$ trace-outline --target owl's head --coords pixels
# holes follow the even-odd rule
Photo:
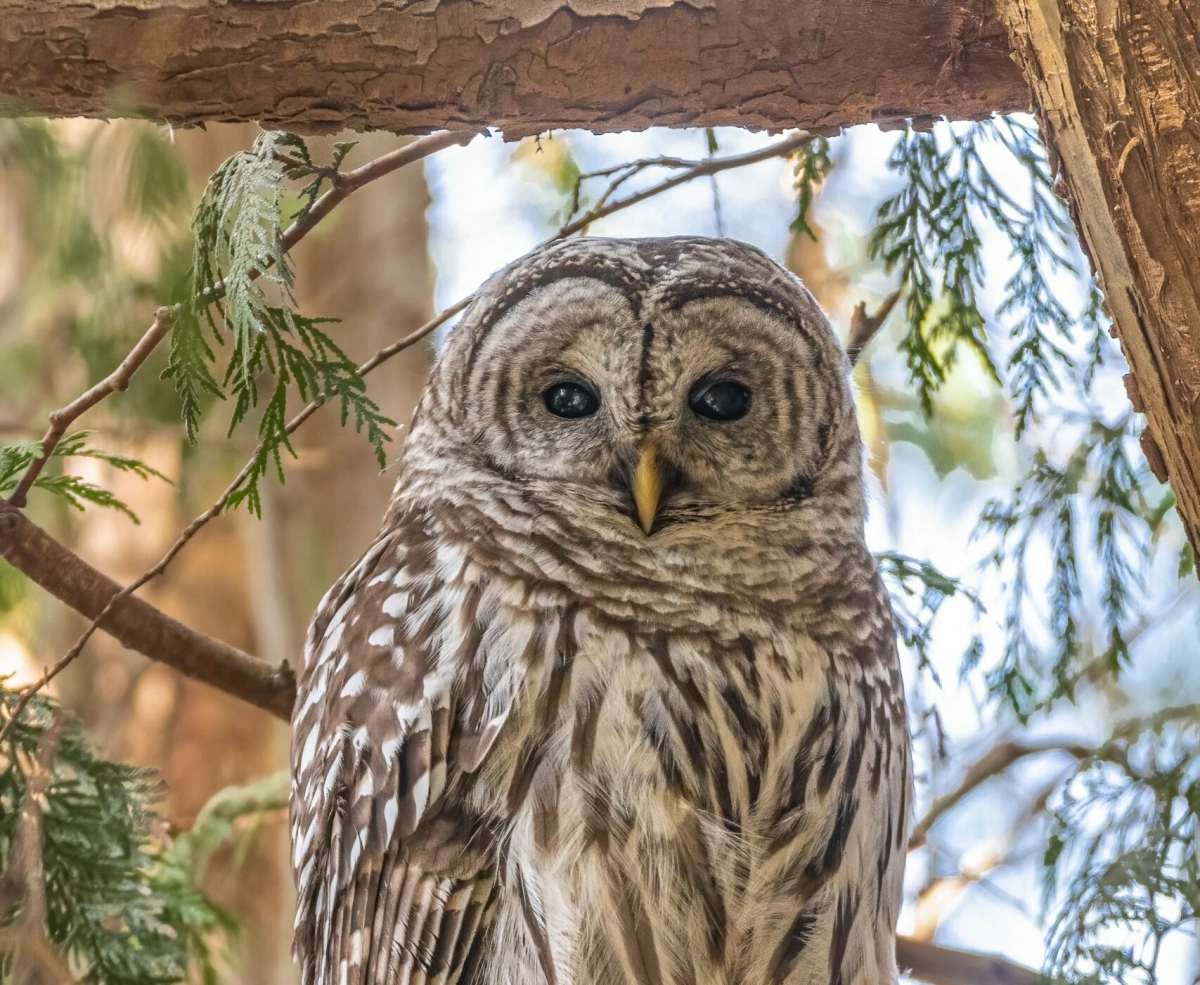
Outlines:
[[[697,536],[698,528],[751,519],[768,531],[819,502],[862,527],[861,446],[848,385],[848,362],[824,314],[801,282],[761,252],[738,241],[682,238],[656,239],[584,239],[557,243],[533,252],[502,271],[483,287],[450,337],[419,413],[411,441],[434,450],[443,470],[456,460],[471,474],[487,473],[548,512],[573,514],[609,527],[610,537],[653,539]]]

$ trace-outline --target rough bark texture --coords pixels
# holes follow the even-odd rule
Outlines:
[[[1158,478],[1170,480],[1191,545],[1200,548],[1200,51],[1197,40],[1200,0],[1000,0],[1000,11],[1010,29],[1014,48],[1039,106],[1046,135],[1058,154],[1083,240],[1099,276],[1118,336],[1133,373],[1126,380],[1133,408],[1146,414],[1148,428],[1142,444]]]
[[[458,124],[500,127],[512,138],[556,127],[584,127],[599,131],[674,125],[802,126],[832,130],[857,122],[972,117],[1028,107],[1028,90],[1010,59],[1002,25],[984,16],[980,0],[430,0],[398,4],[385,0],[253,3],[203,0],[103,0],[65,4],[60,0],[0,0],[0,92],[26,112],[54,116],[142,113],[177,124],[249,120],[303,131],[377,128],[411,133]]]

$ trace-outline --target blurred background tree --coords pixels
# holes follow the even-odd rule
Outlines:
[[[955,982],[951,948],[1000,955],[1065,982],[1190,982],[1198,972],[1196,943],[1200,594],[1170,493],[1147,469],[1106,318],[1031,119],[1016,116],[917,132],[854,128],[833,139],[771,138],[729,128],[600,135],[561,130],[512,144],[482,136],[381,178],[342,202],[291,250],[283,231],[304,224],[343,175],[406,144],[393,136],[302,140],[237,124],[176,132],[139,122],[0,120],[0,489],[9,494],[36,457],[47,414],[103,379],[124,359],[160,305],[175,303],[171,333],[124,392],[102,401],[46,467],[29,497],[28,516],[124,585],[155,565],[190,519],[210,506],[248,458],[253,464],[229,511],[197,533],[142,595],[187,625],[276,664],[294,660],[316,598],[373,535],[395,478],[387,471],[437,343],[417,342],[364,380],[353,368],[455,305],[496,268],[554,234],[733,236],[760,245],[801,275],[847,336],[898,291],[899,302],[866,344],[854,376],[873,486],[869,531],[897,607],[919,763],[917,816],[910,849],[901,964],[924,962],[925,980]],[[94,983],[173,979],[288,982],[291,905],[283,813],[287,730],[276,720],[98,635],[0,740],[0,859],[12,900],[0,908],[18,928],[30,909],[12,883],[29,868],[19,819],[39,822],[47,899],[47,957]],[[34,683],[88,625],[0,561],[0,666],[11,690]],[[93,879],[95,905],[79,915],[87,933],[58,918],[75,888],[66,874],[103,855],[125,860]],[[281,425],[315,396],[347,409],[326,408],[288,439]],[[973,964],[974,982],[1035,980]],[[85,728],[56,734],[55,706]],[[50,771],[43,809],[27,794]],[[115,763],[154,768],[162,785]],[[225,299],[204,291],[221,279]]]

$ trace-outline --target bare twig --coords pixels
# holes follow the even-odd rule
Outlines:
[[[1064,752],[1082,761],[1091,757],[1096,751],[1084,745],[1064,741],[1035,743],[1023,743],[1012,741],[1004,741],[993,746],[966,770],[962,780],[955,789],[934,800],[926,814],[915,824],[910,835],[908,850],[912,851],[924,845],[934,824],[950,810],[986,781],[1002,773],[1020,760],[1029,756],[1052,752]]]
[[[598,203],[581,216],[564,224],[552,239],[562,238],[583,231],[595,221],[698,178],[788,155],[810,143],[814,138],[812,134],[803,133],[750,153],[695,162],[668,163],[663,166],[688,165],[687,170],[648,188],[615,202],[607,201],[614,189],[638,171],[617,177]],[[658,164],[658,160],[646,162],[646,166]]]
[[[21,509],[26,505],[28,494],[70,425],[81,416],[116,391],[124,391],[133,376],[157,346],[169,333],[181,309],[178,305],[159,308],[151,326],[113,372],[70,403],[50,413],[50,426],[42,440],[40,455],[32,461],[8,500],[11,505]],[[340,203],[361,187],[418,160],[451,146],[465,144],[475,136],[476,131],[457,130],[438,133],[422,138],[388,153],[355,170],[339,174],[332,181],[333,187],[318,199],[313,206],[286,230],[282,237],[283,252],[288,252]],[[225,282],[218,282],[205,290],[202,296],[209,304],[224,296]],[[252,271],[249,278],[256,279],[260,271]]]
[[[856,364],[863,351],[885,322],[901,295],[902,291],[896,290],[886,297],[874,315],[867,316],[865,302],[859,302],[855,307],[852,315],[849,334],[846,345],[846,353],[852,366]]]
[[[914,979],[934,985],[1040,985],[1042,978],[1036,971],[999,957],[954,949],[901,936],[897,938],[896,952],[899,968]]]

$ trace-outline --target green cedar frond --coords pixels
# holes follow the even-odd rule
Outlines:
[[[149,837],[153,803],[161,797],[162,786],[152,771],[95,758],[77,722],[68,720],[55,750],[53,781],[47,792],[43,811],[41,848],[47,903],[47,930],[51,943],[63,953],[88,985],[158,985],[183,979],[191,968],[213,982],[209,948],[214,932],[228,929],[230,918],[208,901],[192,879],[169,879],[157,872],[157,850]],[[37,744],[52,718],[51,702],[38,695],[10,729],[0,750],[0,857],[7,858],[29,777],[28,772]],[[7,721],[18,693],[0,687],[0,721]],[[195,949],[202,939],[205,951]]]
[[[1058,698],[1071,698],[1085,659],[1096,659],[1115,674],[1128,658],[1127,629],[1136,612],[1149,556],[1147,547],[1165,516],[1165,508],[1150,495],[1156,482],[1133,450],[1138,428],[1131,414],[1114,426],[1089,418],[1079,441],[1065,462],[1055,464],[1042,448],[1035,453],[1029,470],[1007,499],[992,499],[982,511],[975,535],[994,538],[988,563],[1007,580],[1009,605],[1005,618],[1006,644],[1001,660],[988,676],[989,689],[1023,721]],[[1080,579],[1081,566],[1094,567],[1099,581],[1095,595],[1103,646],[1089,655],[1079,627],[1091,621]],[[1044,545],[1050,559],[1050,575],[1045,585],[1030,584],[1031,550],[1035,544]],[[1049,641],[1048,650],[1038,645],[1031,629],[1036,626]]]
[[[212,312],[216,308],[233,340],[232,364],[243,377],[250,371],[245,359],[255,336],[264,332],[263,319],[270,304],[265,288],[273,286],[288,307],[294,307],[294,275],[289,257],[283,247],[281,205],[283,173],[275,156],[280,146],[296,146],[294,141],[277,132],[261,132],[252,150],[240,152],[227,159],[210,179],[206,192],[192,222],[195,239],[193,270],[194,303],[200,306],[215,337],[221,337]],[[207,290],[220,282],[224,288],[224,298],[213,300]]]
[[[1049,931],[1046,972],[1051,978],[1074,984],[1114,982],[1155,985],[1163,940],[1178,929],[1193,926],[1200,909],[1200,704],[1166,709],[1123,724],[1067,784],[1050,816],[1050,831],[1044,858],[1044,895],[1046,910],[1056,912]],[[1131,929],[1142,940],[1115,947],[1114,939],[1129,941]]]
[[[181,306],[170,333],[168,363],[162,374],[162,378],[172,380],[181,405],[181,412],[187,439],[192,444],[197,440],[205,395],[224,399],[225,395],[211,368],[216,362],[215,353],[205,337],[199,314],[194,305],[187,303]]]
[[[258,422],[259,442],[245,482],[230,498],[231,507],[244,502],[253,514],[261,515],[260,480],[272,469],[283,482],[282,452],[296,457],[287,433],[289,389],[295,389],[302,402],[337,402],[342,426],[346,426],[352,414],[356,433],[365,433],[381,469],[386,466],[386,443],[392,440],[388,430],[396,423],[382,414],[377,403],[367,395],[365,381],[354,363],[320,327],[337,319],[307,318],[282,307],[268,307],[263,313],[264,333],[255,339],[248,356],[248,385],[236,376],[230,380],[237,398],[230,426],[231,432],[259,402],[258,380],[263,374],[272,378],[270,393]]]
[[[115,509],[125,514],[136,524],[140,520],[127,505],[112,493],[77,476],[66,474],[43,474],[34,482],[34,488],[43,490],[57,496],[74,508],[82,511],[88,503],[104,508]],[[170,483],[170,479],[153,468],[138,460],[88,447],[86,443],[94,432],[79,430],[61,440],[50,458],[59,461],[68,457],[87,457],[101,460],[119,471],[129,472],[144,480],[154,477]],[[42,454],[40,443],[32,442],[14,446],[0,447],[0,495],[6,494],[16,488],[22,475],[33,461]]]
[[[935,682],[941,684],[928,656],[934,622],[942,605],[947,599],[958,596],[969,602],[978,616],[981,606],[979,596],[961,580],[946,575],[931,563],[892,551],[884,551],[875,555],[891,600],[898,635],[901,641],[916,657],[918,669],[928,671]],[[981,645],[974,637],[967,646],[971,653]]]
[[[888,163],[904,180],[900,191],[880,204],[868,251],[898,275],[906,294],[907,332],[899,344],[927,414],[932,406],[932,397],[953,367],[960,345],[976,354],[987,373],[999,382],[999,372],[988,350],[986,320],[978,308],[977,293],[983,283],[981,230],[988,224],[1007,238],[1018,267],[1005,286],[1005,298],[995,315],[1006,323],[1014,346],[1006,366],[1018,439],[1035,416],[1040,400],[1058,385],[1059,369],[1071,369],[1074,357],[1067,348],[1077,321],[1086,328],[1089,364],[1086,383],[1103,357],[1103,310],[1096,291],[1082,313],[1073,317],[1056,296],[1049,279],[1056,271],[1075,271],[1068,255],[1075,235],[1064,205],[1056,194],[1044,150],[1033,127],[1009,116],[952,129],[948,141],[933,133],[905,132]],[[1028,204],[1021,204],[992,176],[983,154],[989,144],[1003,146],[1029,177]]]
[[[815,243],[817,236],[809,222],[809,212],[821,184],[831,171],[833,166],[828,154],[829,144],[826,138],[817,136],[793,155],[794,186],[797,196],[797,213],[788,227],[795,235],[808,235]]]
[[[282,204],[285,181],[308,181],[299,192],[301,207],[293,221],[306,215],[356,144],[336,143],[331,165],[317,165],[302,137],[282,132],[261,133],[252,150],[233,155],[214,174],[193,219],[195,245],[188,294],[171,334],[170,358],[164,375],[175,381],[189,441],[196,441],[205,396],[233,397],[229,434],[260,406],[260,389],[267,395],[258,420],[258,446],[245,483],[231,497],[230,506],[245,502],[254,514],[261,514],[260,480],[271,470],[283,481],[282,454],[295,455],[286,431],[290,395],[294,393],[304,402],[337,400],[343,425],[353,416],[356,431],[364,432],[383,468],[392,421],[380,413],[354,363],[320,327],[337,320],[305,317],[295,312],[294,275],[284,244]],[[227,332],[232,345],[222,378],[214,372],[218,361],[211,341],[224,346]]]

